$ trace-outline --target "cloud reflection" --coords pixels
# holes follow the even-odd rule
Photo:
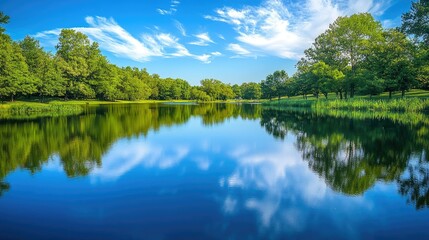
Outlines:
[[[103,158],[103,162],[101,167],[96,169],[90,174],[93,181],[101,180],[102,181],[110,181],[115,180],[138,166],[142,166],[146,168],[153,168],[166,169],[175,166],[189,154],[189,147],[180,145],[167,147],[162,146],[150,143],[143,140],[123,140],[116,143]]]
[[[304,204],[308,206],[314,206],[320,204],[323,199],[327,196],[327,187],[325,183],[319,179],[317,175],[310,170],[295,147],[292,140],[286,141],[273,146],[269,150],[262,148],[253,148],[242,145],[238,146],[230,151],[229,155],[233,157],[237,162],[237,166],[232,174],[228,177],[221,178],[219,182],[221,187],[241,190],[255,193],[253,194],[247,194],[246,197],[239,202],[229,195],[226,198],[223,205],[223,211],[227,214],[231,214],[233,205],[235,209],[241,207],[250,210],[255,211],[259,217],[261,229],[285,231],[293,229],[295,231],[304,228],[306,214],[302,212],[297,205]]]

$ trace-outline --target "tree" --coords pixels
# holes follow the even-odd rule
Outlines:
[[[212,100],[222,100],[233,99],[234,97],[235,96],[231,86],[220,81],[215,79],[203,79],[205,80],[201,80],[201,89],[209,95]]]
[[[232,84],[232,89],[235,96],[235,99],[241,99],[242,97],[242,92],[240,86],[238,84],[234,84],[233,86]]]
[[[30,73],[37,87],[37,91],[42,98],[42,99],[46,96],[63,96],[65,92],[65,83],[63,78],[62,78],[60,70],[55,60],[51,54],[45,52],[37,40],[31,37],[27,36],[23,40],[19,42],[21,48]]]
[[[211,100],[209,95],[206,95],[208,94],[197,87],[191,87],[190,94],[190,99],[195,100],[205,101],[209,101]]]
[[[338,86],[339,82],[344,76],[344,74],[338,70],[331,67],[322,61],[320,61],[310,67],[310,73],[309,73],[312,83],[311,85],[315,96],[318,98],[319,92],[323,94],[327,100],[329,92],[335,92],[339,90]]]
[[[242,95],[243,99],[260,99],[262,95],[261,88],[260,84],[252,82],[248,82],[250,83],[242,83],[242,86],[241,84],[240,88],[242,91]]]
[[[104,56],[101,56],[101,53],[96,42],[91,43],[86,35],[71,29],[62,29],[59,38],[59,42],[56,47],[57,51],[56,55],[62,70],[64,76],[67,82],[66,87],[66,97],[71,96],[75,98],[91,98],[95,97],[96,93],[94,89],[99,79],[97,75],[100,71],[99,67],[103,66],[103,62],[100,66],[100,61],[106,61]]]
[[[9,21],[9,16],[5,15],[4,13],[0,11],[0,24],[7,24]],[[0,27],[0,34],[4,34],[2,33],[6,30],[2,27]]]
[[[420,0],[412,3],[410,11],[402,15],[402,23],[401,30],[405,33],[413,37],[415,41],[416,45],[415,60],[414,58],[415,71],[416,79],[420,82],[420,87],[425,89],[429,89],[429,0]]]
[[[272,74],[269,74],[266,78],[266,79],[261,81],[260,86],[261,84],[262,97],[271,101],[272,97],[273,97],[275,92],[274,83],[274,78]]]
[[[279,98],[277,99],[280,100],[280,98],[286,94],[286,82],[289,78],[288,74],[283,70],[278,70],[273,73],[273,82],[275,91],[275,95]]]
[[[119,74],[120,78],[119,90],[121,91],[120,98],[128,100],[142,100],[147,99],[150,95],[151,92],[148,86],[140,79],[135,74],[138,69],[133,69],[129,67],[128,67],[121,69],[121,70]]]
[[[373,45],[373,53],[367,57],[363,65],[366,70],[365,73],[366,83],[373,87],[379,86],[381,82],[384,87],[381,91],[389,91],[389,97],[391,97],[392,92],[400,90],[403,96],[405,95],[405,91],[409,90],[415,83],[415,69],[413,65],[414,59],[414,52],[413,45],[404,34],[394,29],[391,29],[383,32],[383,40]],[[376,83],[371,83],[369,79],[373,79]],[[364,87],[367,90],[372,88]]]
[[[273,97],[277,97],[280,101],[281,96],[287,95],[286,94],[286,83],[289,78],[287,73],[283,70],[278,70],[273,73],[274,74],[269,74],[266,78],[265,80],[261,81],[261,85],[262,97],[265,98],[270,99],[270,101]]]
[[[429,0],[420,0],[412,3],[410,11],[402,15],[402,23],[401,30],[407,34],[414,36],[415,40],[418,42],[424,43],[427,47],[429,44]]]
[[[357,87],[361,84],[360,79],[355,76],[358,69],[367,56],[371,53],[371,45],[382,40],[382,28],[380,23],[376,21],[369,13],[353,14],[348,17],[339,17],[324,33],[317,37],[311,48],[305,51],[305,57],[301,62],[304,64],[312,64],[321,61],[342,72],[346,75],[346,79],[345,83],[350,94],[350,98],[354,96]]]
[[[15,95],[26,95],[34,93],[36,89],[34,81],[28,70],[28,66],[26,63],[20,47],[17,43],[13,42],[9,36],[3,33],[5,29],[1,28],[0,31],[0,98],[9,97],[13,102]],[[9,18],[0,12],[0,23],[7,23]]]

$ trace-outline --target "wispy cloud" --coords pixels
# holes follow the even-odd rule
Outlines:
[[[207,46],[211,43],[215,43],[214,42],[210,37],[208,33],[206,32],[207,33],[202,33],[194,35],[197,39],[198,40],[188,43],[190,44],[200,46]]]
[[[222,56],[222,53],[218,52],[212,52],[211,55],[214,56]]]
[[[175,25],[177,29],[178,29],[182,36],[187,36],[186,31],[182,23],[176,20],[174,21],[175,23]]]
[[[215,10],[215,14],[205,16],[205,18],[214,21],[223,22],[231,25],[237,34],[235,38],[238,42],[230,44],[227,49],[233,52],[244,56],[267,55],[275,56],[283,58],[298,59],[306,48],[308,48],[316,37],[327,29],[329,25],[339,16],[348,15],[359,12],[370,12],[376,15],[381,15],[391,4],[391,0],[381,0],[377,1],[373,0],[364,1],[346,0],[305,0],[299,3],[291,3],[289,0],[287,7],[282,0],[266,0],[259,6],[246,6],[240,9],[226,7]]]
[[[117,56],[131,59],[135,61],[148,61],[152,57],[163,57],[167,58],[180,57],[190,57],[206,63],[210,63],[213,54],[205,54],[199,55],[190,53],[188,49],[184,45],[179,42],[180,39],[169,33],[156,32],[152,34],[144,33],[139,40],[133,36],[112,19],[107,19],[103,17],[87,17],[86,21],[91,27],[78,27],[73,29],[88,35],[90,39],[99,43],[101,49],[111,52]],[[60,33],[61,29],[54,29],[35,34],[34,37],[48,41],[52,41],[57,38]]]
[[[176,0],[172,0],[170,3],[169,9],[157,9],[158,12],[162,15],[170,15],[174,14],[177,10],[177,8],[180,3],[180,1]]]
[[[229,44],[227,48],[227,50],[234,52],[235,54],[242,55],[250,55],[251,53],[251,52],[245,49],[241,46],[238,44]]]

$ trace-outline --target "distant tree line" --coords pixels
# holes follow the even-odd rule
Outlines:
[[[429,0],[414,1],[409,12],[402,15],[402,26],[395,29],[383,29],[381,23],[377,21],[368,13],[355,14],[347,17],[340,17],[323,33],[316,38],[312,46],[304,52],[304,56],[296,65],[297,71],[291,78],[283,71],[277,71],[269,75],[261,82],[262,96],[268,100],[276,97],[301,95],[305,97],[310,94],[318,98],[322,95],[327,98],[329,93],[335,93],[341,99],[355,96],[355,94],[370,95],[377,95],[383,92],[389,92],[390,97],[394,91],[401,91],[403,96],[411,88],[429,89]]]
[[[42,101],[46,98],[59,97],[66,99],[132,100],[142,100],[146,99],[159,100],[171,100],[178,99],[208,101],[215,100],[240,99],[259,99],[262,94],[258,83],[245,83],[233,86],[214,79],[203,79],[200,86],[191,86],[185,79],[161,78],[156,74],[150,74],[144,69],[128,67],[119,67],[110,63],[106,57],[102,55],[97,42],[91,42],[85,34],[71,29],[63,29],[59,35],[55,54],[47,52],[41,47],[39,41],[29,36],[18,42],[14,41],[5,33],[5,29],[1,25],[8,23],[9,17],[0,12],[0,99],[13,101],[16,97],[37,98]]]

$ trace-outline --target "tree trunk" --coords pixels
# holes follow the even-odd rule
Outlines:
[[[326,99],[328,99],[328,93],[327,93],[325,94],[324,94]]]
[[[11,98],[11,102],[14,102],[14,95],[12,93]]]
[[[406,97],[405,96],[405,90],[402,90],[402,98]]]
[[[343,98],[343,96],[342,91],[339,91],[341,101]]]
[[[392,91],[389,90],[389,99],[392,98]]]

